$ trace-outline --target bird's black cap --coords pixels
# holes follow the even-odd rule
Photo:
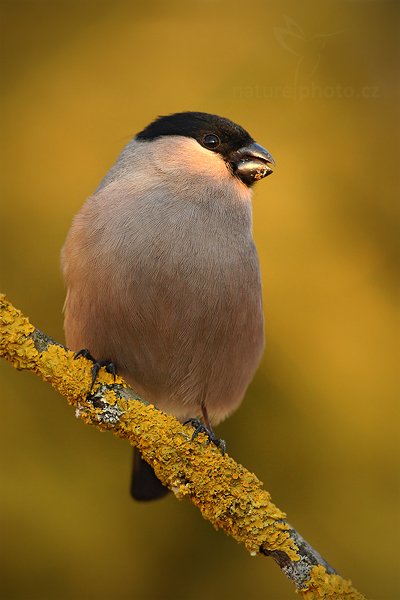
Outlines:
[[[136,140],[151,140],[163,136],[173,135],[191,137],[195,139],[202,145],[209,149],[219,153],[226,159],[235,151],[255,141],[246,130],[228,119],[213,114],[198,112],[183,112],[165,116],[160,116],[136,136]],[[207,145],[207,136],[217,136],[221,142],[214,148]]]

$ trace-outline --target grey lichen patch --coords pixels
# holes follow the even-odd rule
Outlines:
[[[96,417],[99,422],[114,427],[119,423],[121,417],[126,411],[119,406],[118,402],[114,399],[113,403],[106,401],[111,389],[115,394],[119,388],[123,389],[123,386],[119,386],[118,384],[112,385],[104,384],[99,386],[94,394],[91,394],[87,397],[87,401],[96,409]]]
[[[299,560],[293,562],[285,552],[278,550],[269,551],[265,547],[260,550],[264,555],[269,556],[274,559],[277,564],[288,578],[293,581],[297,589],[301,589],[309,579],[314,564],[310,562],[309,557],[303,555],[299,552]]]
[[[119,423],[120,417],[125,412],[121,410],[116,406],[110,407],[101,412],[97,417],[100,422],[107,424],[114,427]]]
[[[291,561],[281,567],[285,575],[295,584],[296,588],[300,589],[310,577],[311,570],[313,566],[304,556],[300,556],[300,560],[295,563]]]

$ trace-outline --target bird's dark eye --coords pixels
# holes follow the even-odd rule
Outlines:
[[[219,146],[221,142],[218,136],[214,134],[208,134],[203,137],[203,138],[202,142],[205,147],[209,149],[213,150]]]

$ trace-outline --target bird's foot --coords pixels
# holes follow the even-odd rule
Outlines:
[[[203,433],[208,437],[207,444],[213,443],[216,447],[221,449],[222,455],[224,455],[226,451],[226,443],[224,440],[217,438],[211,427],[207,427],[200,419],[196,418],[191,418],[186,420],[183,424],[185,425],[190,423],[194,427],[195,431],[194,431],[191,439],[194,440],[199,433]]]
[[[115,365],[109,360],[97,361],[90,353],[88,349],[82,349],[76,353],[74,359],[76,359],[82,356],[89,360],[93,363],[92,372],[92,380],[90,389],[92,389],[97,378],[99,371],[103,366],[107,372],[113,375],[115,383],[117,373]]]

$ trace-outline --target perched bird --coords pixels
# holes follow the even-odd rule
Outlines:
[[[65,331],[68,348],[77,351],[87,348],[100,364],[111,362],[134,390],[160,409],[183,421],[195,419],[196,431],[205,430],[216,445],[222,445],[211,429],[238,407],[260,361],[264,344],[263,314],[259,262],[252,235],[251,189],[254,182],[270,174],[275,160],[244,129],[227,119],[201,112],[183,112],[157,118],[130,141],[97,189],[74,218],[62,252],[62,265],[68,291],[65,303]],[[136,451],[131,492],[136,499],[150,499],[162,496],[167,490]]]

